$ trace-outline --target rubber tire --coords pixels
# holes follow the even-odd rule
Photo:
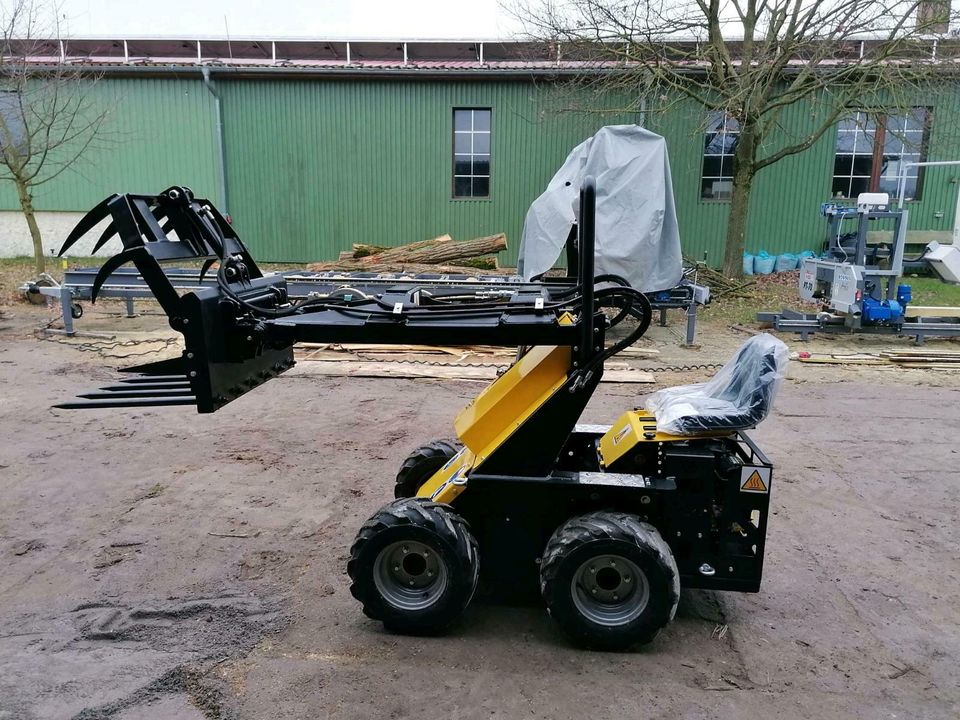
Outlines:
[[[540,565],[541,593],[550,614],[568,636],[576,642],[590,648],[614,651],[626,650],[635,645],[650,643],[673,618],[679,599],[679,574],[672,552],[655,527],[630,514],[600,510],[573,518],[557,529],[546,546]],[[649,585],[650,595],[646,608],[637,617],[621,626],[611,627],[598,624],[583,615],[573,602],[572,585],[574,575],[583,562],[594,555],[618,554],[633,560],[645,574]]]
[[[455,440],[435,440],[413,451],[402,464],[396,478],[394,493],[395,498],[403,498],[414,497],[422,484],[442,467],[462,449],[462,444]]]
[[[350,593],[362,603],[364,613],[370,618],[381,621],[388,629],[405,634],[424,635],[440,634],[459,618],[473,597],[478,583],[479,559],[477,544],[466,521],[456,514],[450,506],[418,498],[397,499],[381,508],[360,530],[351,548],[347,569],[351,582]],[[393,543],[405,539],[416,540],[431,546],[447,567],[448,586],[431,607],[415,611],[398,609],[385,601],[376,587],[373,576],[375,561],[381,550]]]

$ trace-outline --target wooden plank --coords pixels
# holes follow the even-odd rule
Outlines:
[[[871,354],[812,354],[808,357],[797,357],[796,359],[803,363],[836,364],[865,365],[884,365],[888,364],[887,360]]]
[[[905,314],[906,317],[949,317],[953,318],[960,317],[960,307],[938,306],[928,306],[908,305]]]
[[[304,374],[339,377],[414,378],[492,381],[498,376],[498,368],[494,367],[463,365],[450,366],[446,365],[441,366],[409,362],[348,361],[333,360],[310,360],[298,366],[297,374]],[[605,372],[602,381],[613,383],[654,383],[655,379],[651,373],[636,370],[616,369]]]
[[[897,367],[913,369],[930,369],[951,370],[960,371],[960,364],[956,363],[919,362],[912,362],[908,363],[898,363]]]
[[[401,354],[399,353],[414,354],[418,353],[433,354],[440,353],[459,356],[467,353],[508,357],[516,356],[516,349],[508,347],[472,345],[458,346],[359,343],[342,344],[332,343],[297,343],[295,349],[311,350],[318,349],[339,352],[347,352],[354,351],[370,353]],[[659,356],[659,350],[648,348],[629,347],[618,353],[618,357],[630,357],[645,358]]]

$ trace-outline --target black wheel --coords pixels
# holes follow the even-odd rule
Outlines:
[[[546,547],[540,567],[541,592],[550,613],[564,631],[574,640],[589,647],[607,650],[624,650],[634,645],[649,643],[673,617],[679,600],[679,575],[671,550],[654,527],[633,515],[609,511],[589,513],[569,520],[554,533]]]
[[[73,303],[71,306],[71,316],[75,319],[80,319],[83,315],[83,307],[78,303]]]
[[[395,498],[405,498],[415,496],[421,485],[442,467],[462,449],[462,444],[454,440],[435,440],[417,449],[408,456],[401,466],[396,479],[395,490]]]
[[[389,629],[410,634],[432,634],[441,632],[458,619],[471,600],[477,586],[479,563],[477,545],[466,522],[448,506],[417,498],[398,499],[383,507],[361,528],[352,547],[347,569],[352,582],[351,594],[362,603],[365,615],[383,622]]]

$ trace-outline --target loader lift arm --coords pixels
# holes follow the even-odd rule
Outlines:
[[[58,406],[67,409],[194,405],[202,413],[212,412],[293,366],[293,345],[298,342],[344,343],[359,342],[566,348],[564,383],[569,387],[551,416],[550,441],[530,470],[543,470],[551,463],[600,379],[604,360],[638,339],[648,328],[652,314],[646,297],[615,277],[593,278],[595,185],[591,179],[582,189],[578,244],[582,251],[575,285],[561,289],[521,287],[508,296],[477,302],[459,302],[429,296],[429,291],[406,287],[376,294],[341,292],[337,296],[290,301],[284,278],[263,273],[231,226],[208,200],[196,198],[188,187],[172,187],[157,195],[112,195],[87,214],[65,241],[61,254],[108,216],[112,219],[96,246],[117,234],[125,249],[105,263],[98,276],[94,296],[104,280],[123,263],[132,262],[152,289],[175,330],[183,334],[185,347],[180,358],[126,368],[134,377]],[[161,263],[202,259],[204,274],[216,264],[217,286],[179,295],[161,269]],[[604,341],[607,328],[630,312],[640,320],[627,337],[607,348]],[[607,307],[618,311],[612,322],[603,311]],[[534,421],[528,432],[548,432]],[[596,279],[609,284],[597,289]]]

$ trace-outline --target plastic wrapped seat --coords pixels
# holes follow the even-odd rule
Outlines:
[[[663,389],[652,394],[645,403],[645,409],[656,417],[658,431],[678,435],[692,435],[744,429],[754,427],[767,417],[786,369],[789,353],[785,344],[770,334],[761,334],[751,338],[741,346],[732,358],[708,382]]]

